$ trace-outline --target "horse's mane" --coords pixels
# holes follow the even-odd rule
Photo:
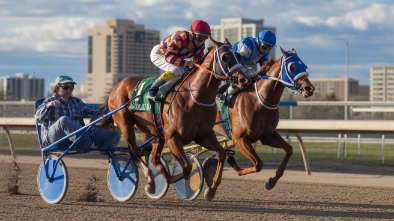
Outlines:
[[[269,57],[269,59],[267,61],[263,62],[263,63],[258,72],[258,74],[262,73],[261,74],[265,73],[263,74],[267,73],[272,66],[276,61],[277,60],[273,57]]]
[[[109,113],[108,105],[109,97],[112,91],[112,89],[108,89],[103,97],[104,103],[100,105],[97,112],[93,114],[93,115],[90,120],[90,122],[91,122],[104,115],[108,113]],[[114,122],[112,118],[112,116],[111,116],[108,118],[104,119],[99,123],[103,129],[113,129],[114,127]],[[110,118],[112,119],[109,119]]]
[[[203,56],[197,63],[200,64],[203,62],[209,53],[214,47],[212,46],[210,46],[206,49],[208,50],[207,53],[206,52]]]

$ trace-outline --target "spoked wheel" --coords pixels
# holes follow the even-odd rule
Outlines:
[[[52,204],[56,204],[60,202],[64,197],[67,191],[68,187],[68,175],[67,171],[66,166],[63,161],[55,155],[51,154],[46,157],[45,162],[40,165],[38,172],[37,179],[38,189],[41,196],[46,203]]]
[[[134,196],[138,187],[138,169],[134,161],[129,154],[122,153],[114,156],[114,157],[109,167],[107,177],[108,187],[111,194],[114,199],[120,202],[124,202],[127,201]]]
[[[164,176],[158,171],[154,165],[153,165],[151,156],[149,154],[148,161],[146,162],[153,175],[155,183],[155,188],[156,186],[155,193],[153,194],[149,193],[145,188],[145,191],[146,194],[149,198],[154,199],[160,199],[166,195],[169,185],[166,180]],[[168,165],[166,161],[165,161],[163,157],[160,157],[161,164],[162,163],[165,167],[168,172]]]
[[[218,159],[216,157],[212,156],[205,159],[202,165],[204,178],[207,185],[209,187],[211,186],[213,182],[213,178],[216,172],[217,167],[218,163]]]
[[[186,153],[186,155],[188,159],[192,164],[192,170],[190,175],[188,179],[187,180],[183,179],[182,179],[178,181],[173,184],[174,188],[175,191],[180,199],[185,200],[193,200],[197,198],[200,193],[202,189],[203,183],[203,173],[201,164],[197,158],[193,155],[190,153]],[[172,168],[172,175],[175,175],[183,172],[183,170],[178,161],[175,161]]]

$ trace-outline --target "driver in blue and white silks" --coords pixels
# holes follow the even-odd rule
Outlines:
[[[257,73],[252,67],[258,64],[261,66],[263,62],[267,61],[269,57],[269,53],[272,48],[276,45],[276,36],[272,31],[268,30],[262,30],[256,38],[252,37],[247,37],[237,42],[233,46],[234,50],[241,55],[241,60],[240,62],[243,67],[243,72],[251,78],[256,77]],[[220,102],[224,103],[228,94],[227,102],[229,101],[232,95],[239,91],[239,88],[229,83],[226,83],[221,85],[217,93],[217,98]]]

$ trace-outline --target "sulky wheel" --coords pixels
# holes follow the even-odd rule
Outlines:
[[[145,192],[148,197],[152,199],[160,199],[166,195],[169,185],[166,180],[164,176],[158,171],[154,165],[153,166],[151,155],[150,157],[149,155],[147,164],[153,175],[155,184],[155,193],[153,194],[149,193],[145,188]],[[168,165],[164,158],[161,156],[160,160],[168,172]]]
[[[186,153],[186,155],[188,159],[192,164],[192,170],[190,175],[188,179],[187,180],[183,179],[182,179],[178,181],[173,184],[174,188],[175,191],[180,199],[185,200],[193,200],[197,198],[200,193],[202,189],[204,180],[203,175],[201,163],[199,161],[195,156],[190,153]],[[182,168],[179,163],[175,161],[172,168],[172,175],[175,175],[183,172]]]
[[[138,187],[138,169],[134,161],[129,154],[123,153],[115,155],[109,166],[107,177],[108,187],[113,198],[120,202],[124,202],[129,200],[135,194]]]
[[[40,166],[38,170],[37,180],[38,188],[41,196],[46,203],[52,204],[56,204],[60,202],[64,197],[67,191],[68,187],[68,175],[67,171],[66,166],[63,161],[55,155],[51,154],[46,157],[44,162]]]
[[[213,182],[213,178],[215,175],[217,168],[218,163],[218,159],[216,157],[212,156],[205,159],[202,165],[204,177],[206,183],[209,188],[211,186]]]

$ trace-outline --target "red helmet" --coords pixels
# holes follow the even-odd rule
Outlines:
[[[191,31],[195,34],[202,35],[208,37],[210,37],[211,33],[211,31],[210,27],[207,22],[206,22],[203,20],[197,20],[193,22],[191,26]]]

